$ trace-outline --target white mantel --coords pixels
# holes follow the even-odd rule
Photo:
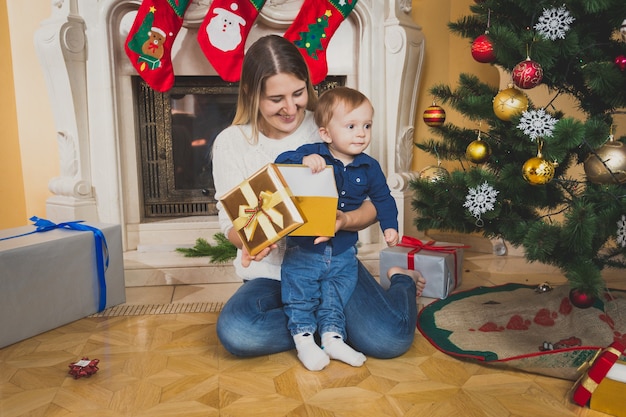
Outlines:
[[[47,217],[54,221],[81,220],[122,224],[124,250],[133,250],[150,243],[193,243],[197,237],[209,237],[218,230],[216,219],[211,217],[143,223],[141,213],[141,184],[136,146],[131,77],[136,73],[124,52],[123,46],[141,0],[52,0],[53,10],[49,19],[43,21],[35,36],[36,47],[43,69],[53,110],[60,157],[60,176],[50,180],[49,188],[53,195],[47,202]],[[413,175],[410,171],[413,148],[413,136],[419,78],[424,52],[424,38],[420,28],[410,17],[411,0],[360,0],[353,11],[332,38],[328,50],[329,75],[346,75],[348,85],[359,89],[371,99],[375,108],[373,142],[368,152],[380,161],[399,208],[401,234],[413,230],[410,202],[412,194],[406,187]],[[172,54],[175,75],[217,75],[197,45],[196,34],[212,0],[194,0],[186,12],[183,26],[176,39]],[[248,44],[266,33],[283,34],[300,9],[303,0],[267,0],[248,38]],[[378,228],[371,228],[360,237],[365,244],[378,241]]]

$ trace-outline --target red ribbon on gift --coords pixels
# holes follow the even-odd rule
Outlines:
[[[592,362],[588,369],[575,385],[575,390],[573,394],[573,399],[579,406],[585,406],[590,399],[592,394],[616,362],[626,349],[620,342],[613,342],[610,346],[600,351],[596,358],[592,359]]]
[[[403,236],[400,242],[397,246],[412,248],[414,249],[407,253],[408,269],[413,270],[415,269],[414,260],[414,254],[422,250],[426,250],[451,254],[453,254],[455,267],[454,270],[454,278],[455,288],[458,284],[457,267],[457,256],[456,249],[467,248],[471,246],[465,245],[445,245],[435,246],[435,241],[433,240],[425,243],[416,238],[408,236]]]

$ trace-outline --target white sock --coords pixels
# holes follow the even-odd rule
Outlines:
[[[365,355],[353,349],[344,342],[342,336],[335,332],[327,332],[322,335],[322,347],[328,356],[332,359],[339,360],[356,367],[362,366],[366,359]]]
[[[329,356],[316,344],[312,333],[304,332],[293,336],[297,352],[297,356],[306,368],[312,371],[318,371],[323,369],[329,364],[330,360]]]

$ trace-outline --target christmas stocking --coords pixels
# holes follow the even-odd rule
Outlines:
[[[127,39],[125,47],[126,53],[139,74],[152,89],[162,92],[169,90],[174,82],[174,76],[171,59],[171,50],[174,40],[182,25],[184,12],[192,0],[143,0]]]
[[[198,31],[198,41],[201,48],[207,58],[221,78],[228,82],[235,82],[240,79],[245,43],[253,23],[266,0],[213,0],[207,14]]]
[[[355,7],[357,0],[305,0],[296,18],[284,35],[286,39],[291,40],[299,49],[308,64],[313,84],[319,84],[326,77],[328,70],[326,58],[326,52],[327,46],[332,36],[342,22]]]

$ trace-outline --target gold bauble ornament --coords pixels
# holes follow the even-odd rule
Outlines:
[[[474,163],[479,164],[486,162],[489,158],[491,154],[491,149],[488,143],[487,143],[479,138],[470,143],[467,147],[465,152],[466,157],[469,161]]]
[[[438,165],[432,165],[424,168],[419,172],[418,176],[420,179],[424,179],[430,182],[435,182],[449,178],[450,176],[449,172],[444,168]]]
[[[541,153],[539,153],[538,156],[531,158],[524,163],[522,170],[523,178],[529,183],[533,185],[542,185],[548,183],[553,179],[555,172],[555,168],[553,163],[542,158]]]
[[[528,109],[528,99],[524,93],[510,84],[508,88],[501,91],[496,95],[493,101],[493,109],[496,116],[503,121],[508,121],[513,117],[522,113]]]
[[[621,184],[626,182],[626,146],[621,142],[613,140],[611,135],[611,140],[595,151],[595,154],[590,154],[584,162],[584,170],[588,180],[593,183],[598,184]]]

